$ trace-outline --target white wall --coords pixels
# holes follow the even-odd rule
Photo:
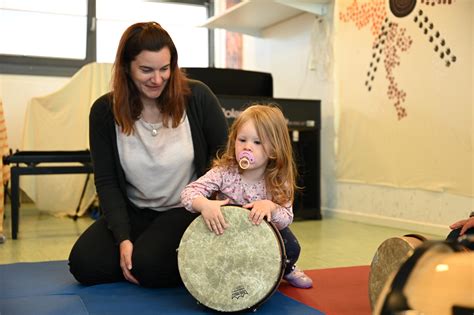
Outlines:
[[[21,75],[0,75],[0,99],[2,100],[6,123],[9,147],[14,151],[21,148],[25,113],[28,102],[32,97],[43,96],[52,93],[59,89],[68,82],[70,78],[64,77],[27,76]]]
[[[323,216],[336,216],[352,220],[413,230],[417,232],[445,236],[449,231],[448,225],[457,220],[466,218],[470,211],[474,209],[474,199],[450,194],[372,185],[342,183],[337,181],[335,172],[336,166],[335,148],[337,141],[337,100],[334,95],[335,86],[331,66],[320,65],[313,70],[308,66],[312,53],[317,59],[332,57],[331,42],[327,40],[325,48],[313,41],[326,39],[311,32],[317,22],[315,16],[310,14],[303,14],[264,30],[262,37],[244,36],[244,69],[269,72],[274,76],[274,97],[320,99],[322,106],[321,187]],[[333,24],[330,15],[326,17],[329,27]],[[311,51],[311,47],[315,47],[317,51]]]

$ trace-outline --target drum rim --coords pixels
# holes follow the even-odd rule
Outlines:
[[[398,270],[401,266],[413,253],[416,248],[428,240],[425,236],[415,233],[411,233],[409,234],[405,234],[401,236],[397,236],[389,237],[379,244],[370,264],[370,269],[368,278],[368,289],[369,301],[372,308],[375,308],[378,299],[383,290],[385,283],[390,280],[390,274]],[[394,254],[390,257],[396,259],[395,261],[391,261],[384,267],[395,267],[390,270],[385,269],[381,270],[381,263],[388,263],[380,255],[395,245],[399,246],[403,245],[403,249],[410,249],[410,254],[406,255]],[[397,260],[402,260],[398,264]],[[383,279],[383,283],[379,281]],[[402,250],[402,247],[398,248]]]

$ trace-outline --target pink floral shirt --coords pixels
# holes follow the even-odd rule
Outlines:
[[[229,168],[215,167],[210,170],[204,175],[197,180],[187,185],[181,194],[181,200],[185,208],[191,212],[195,212],[192,208],[192,203],[195,198],[199,196],[203,196],[209,198],[213,193],[217,192],[216,199],[220,200],[229,199],[231,204],[240,205],[244,205],[258,200],[273,199],[267,193],[264,179],[254,184],[245,183],[239,173],[237,168]],[[272,214],[272,222],[280,230],[288,226],[293,220],[293,212],[291,203],[284,205],[277,205],[277,211]]]

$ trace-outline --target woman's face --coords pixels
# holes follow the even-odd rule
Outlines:
[[[237,161],[239,156],[242,151],[250,151],[255,159],[255,162],[249,166],[248,170],[257,169],[265,169],[267,165],[268,161],[268,156],[266,152],[268,152],[268,145],[265,144],[263,140],[259,138],[255,125],[253,120],[247,120],[238,130],[237,135],[235,141],[235,154]]]
[[[170,67],[171,55],[168,47],[165,47],[159,51],[151,51],[145,50],[138,54],[135,59],[131,62],[130,67],[131,78],[140,93],[140,97],[143,103],[147,103],[154,102],[160,96],[166,86],[171,74],[171,65]]]

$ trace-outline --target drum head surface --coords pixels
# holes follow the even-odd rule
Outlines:
[[[283,250],[280,238],[274,228],[264,221],[259,225],[253,225],[248,218],[249,211],[243,208],[234,206],[225,206],[221,208],[226,221],[230,225],[222,235],[217,235],[208,229],[201,216],[197,217],[186,230],[181,240],[178,251],[178,266],[181,277],[188,291],[202,304],[212,309],[227,312],[239,311],[252,308],[262,302],[274,292],[282,276],[283,270]]]
[[[402,237],[395,237],[385,240],[378,248],[373,258],[369,275],[369,296],[372,308],[373,308],[376,303],[382,289],[392,273],[397,272],[400,267],[405,261],[409,257],[411,256],[415,248],[424,242],[418,238],[409,236],[404,236]]]

